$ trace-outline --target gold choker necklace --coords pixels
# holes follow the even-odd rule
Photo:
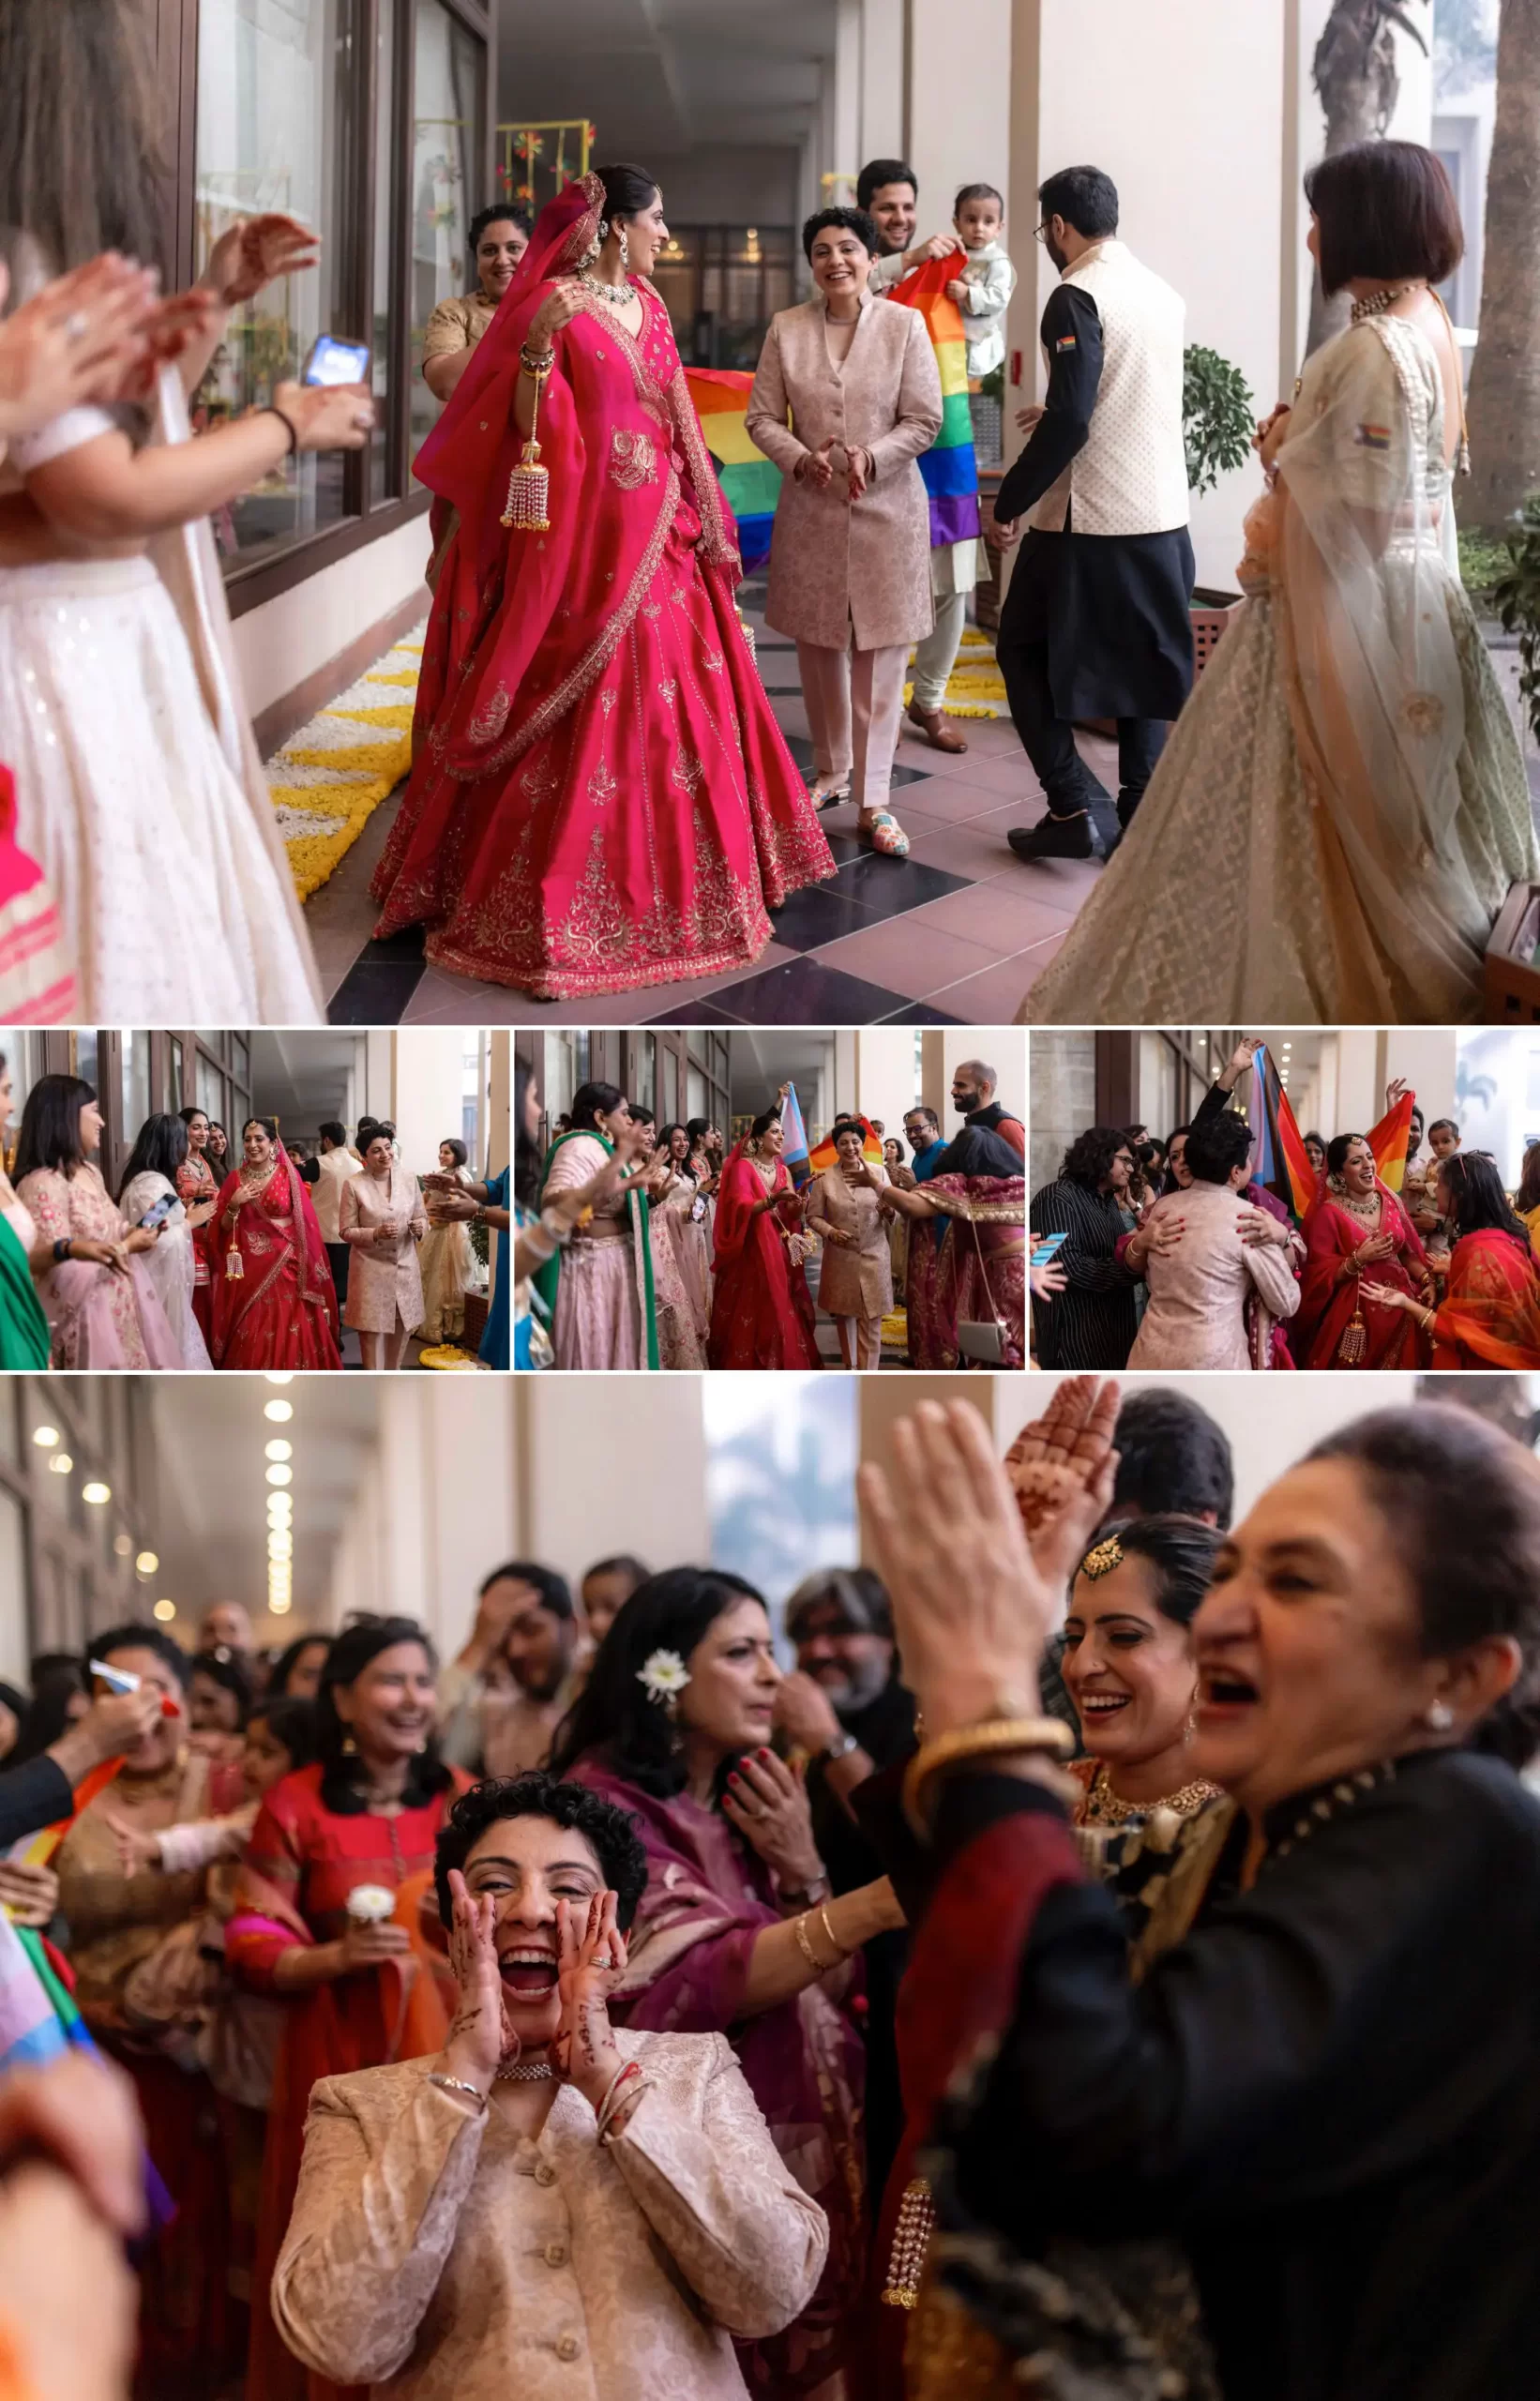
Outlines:
[[[1209,1800],[1217,1796],[1218,1788],[1203,1779],[1197,1779],[1151,1803],[1126,1802],[1113,1791],[1106,1761],[1099,1763],[1088,1790],[1080,1822],[1086,1825],[1113,1826],[1124,1824],[1131,1818],[1147,1816],[1156,1809],[1166,1809],[1184,1817],[1192,1815]]]
[[[605,306],[617,310],[627,307],[633,298],[638,296],[637,287],[627,278],[618,286],[607,283],[587,268],[579,269],[578,280],[596,294]]]

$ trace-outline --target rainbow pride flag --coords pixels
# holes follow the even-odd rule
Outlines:
[[[1373,1154],[1378,1177],[1390,1190],[1399,1195],[1403,1189],[1410,1141],[1410,1127],[1415,1101],[1414,1094],[1408,1090],[1366,1138]]]
[[[685,370],[708,448],[717,461],[723,491],[737,521],[744,570],[750,574],[768,560],[774,514],[781,483],[781,471],[754,445],[746,430],[747,400],[754,378],[747,370],[717,370],[690,367]]]
[[[811,1151],[808,1161],[809,1174],[821,1174],[838,1164],[838,1154],[832,1134],[823,1139]],[[870,1165],[881,1167],[883,1163],[883,1145],[864,1115],[857,1112],[849,1112],[856,1116],[864,1130],[863,1155]]]
[[[977,469],[974,445],[966,365],[966,340],[960,310],[944,288],[959,271],[959,254],[952,251],[940,259],[925,262],[890,289],[888,299],[917,309],[927,325],[940,373],[943,400],[943,424],[932,447],[917,461],[929,503],[931,549],[944,548],[980,536]]]

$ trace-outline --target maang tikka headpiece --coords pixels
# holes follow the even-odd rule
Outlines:
[[[1117,1536],[1109,1537],[1093,1548],[1082,1561],[1080,1572],[1093,1581],[1099,1580],[1112,1572],[1124,1563],[1125,1553]]]

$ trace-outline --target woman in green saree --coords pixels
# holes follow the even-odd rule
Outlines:
[[[541,1270],[537,1283],[550,1310],[555,1366],[561,1369],[658,1369],[659,1360],[647,1198],[640,1187],[621,1186],[592,1200],[566,1245]],[[546,1155],[541,1192],[542,1208],[561,1195],[590,1185],[632,1135],[629,1105],[618,1088],[597,1080],[581,1085],[571,1101],[571,1130],[558,1137]]]

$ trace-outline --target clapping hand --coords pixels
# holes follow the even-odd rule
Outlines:
[[[1080,1561],[1090,1536],[1110,1507],[1118,1457],[1113,1444],[1120,1397],[1116,1383],[1082,1376],[1065,1379],[1056,1389],[1042,1416],[1025,1426],[1005,1455],[1004,1467],[1034,1563],[1043,1575],[1064,1588]]]
[[[320,257],[319,237],[288,214],[272,211],[236,221],[216,242],[200,280],[220,307],[229,309],[249,300],[278,278],[315,267]]]
[[[795,478],[811,484],[820,491],[826,489],[832,481],[834,471],[831,454],[835,445],[832,435],[815,451],[806,452],[796,462],[794,472]]]
[[[1035,1715],[1040,1708],[1038,1672],[1045,1641],[1060,1621],[1066,1576],[1046,1573],[1029,1544],[1012,1485],[993,1451],[984,1422],[970,1402],[924,1403],[893,1427],[894,1474],[868,1461],[857,1472],[863,1517],[875,1563],[892,1597],[896,1629],[905,1677],[923,1712],[927,1739],[1000,1716]],[[1089,1509],[1088,1529],[1095,1523],[1102,1487],[1110,1489],[1110,1466],[1106,1465]],[[1080,1526],[1084,1503],[1064,1510]]]

